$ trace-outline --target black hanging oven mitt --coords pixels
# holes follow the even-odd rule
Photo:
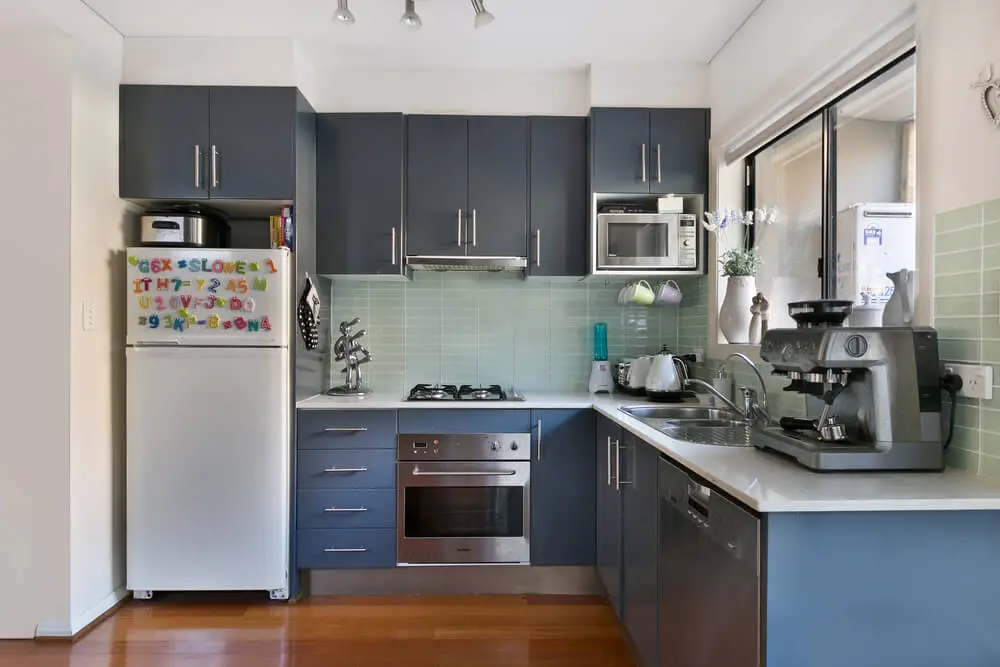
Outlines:
[[[307,350],[315,350],[319,345],[320,311],[320,299],[311,277],[307,275],[304,289],[300,299],[297,313],[300,332]]]

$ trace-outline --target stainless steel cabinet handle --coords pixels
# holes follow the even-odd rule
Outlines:
[[[218,151],[216,145],[212,145],[211,150],[211,156],[212,158],[211,167],[212,188],[219,188],[218,169]]]
[[[350,513],[357,512],[364,512],[368,509],[364,507],[354,508],[340,508],[332,507],[330,508],[325,508],[323,512],[332,513],[342,513],[346,512]]]
[[[542,420],[538,418],[537,423],[537,460],[541,462],[542,456]]]
[[[363,547],[357,548],[325,548],[323,552],[330,553],[356,553],[367,552],[367,549]]]
[[[657,143],[657,182],[662,184],[662,178],[661,155],[661,145]]]
[[[621,453],[620,441],[616,441],[616,490],[620,490],[620,486],[630,484],[631,482],[621,480]],[[628,450],[626,446],[625,450]]]
[[[472,212],[472,246],[475,247],[477,240],[477,212],[475,207]]]
[[[536,230],[536,267],[540,267],[541,230]]]
[[[397,263],[396,258],[396,229],[394,226],[392,229],[392,238],[391,259],[391,263],[394,267]]]
[[[365,432],[369,429],[363,426],[361,427],[334,427],[324,428],[324,432],[349,433]]]
[[[195,188],[201,188],[201,156],[200,145],[194,145],[194,174]]]
[[[607,485],[610,487],[612,483],[611,452],[611,439],[608,435],[607,442],[607,468],[608,474]]]
[[[645,143],[643,142],[641,152],[641,166],[642,182],[645,183],[647,182],[647,148]]]
[[[417,470],[413,470],[410,475],[415,476],[440,477],[486,476],[512,476],[517,474],[517,471],[513,470],[487,471],[468,471],[464,472],[456,471],[428,472],[424,472]]]
[[[463,217],[462,210],[460,207],[458,210],[458,225],[457,240],[457,244],[460,248],[462,245],[462,237]]]
[[[364,472],[368,471],[368,467],[362,467],[358,468],[328,468],[324,470],[324,473],[347,473]]]

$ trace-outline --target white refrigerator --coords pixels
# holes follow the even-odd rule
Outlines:
[[[290,350],[293,280],[289,250],[166,249],[144,247],[127,249],[127,436],[126,493],[127,547],[126,586],[138,598],[148,598],[156,591],[196,591],[267,590],[275,600],[288,597],[290,528],[291,392]]]

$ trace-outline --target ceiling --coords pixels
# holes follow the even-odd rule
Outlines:
[[[378,68],[415,68],[434,67],[554,69],[599,64],[634,63],[707,63],[763,0],[485,0],[486,8],[497,17],[493,25],[477,30],[473,27],[474,14],[469,0],[415,0],[424,27],[413,32],[398,24],[404,0],[351,0],[350,6],[358,22],[349,27],[331,21],[337,0],[84,0],[126,37],[294,37],[317,67]]]

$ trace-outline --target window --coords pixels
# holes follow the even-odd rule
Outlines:
[[[911,52],[860,84],[747,158],[747,208],[778,207],[779,213],[776,224],[761,231],[755,243],[763,261],[755,284],[770,302],[770,328],[795,326],[787,312],[787,303],[798,300],[836,298],[855,301],[855,325],[879,324],[881,311],[892,292],[892,282],[884,274],[902,269],[916,269],[915,191],[915,55]]]

